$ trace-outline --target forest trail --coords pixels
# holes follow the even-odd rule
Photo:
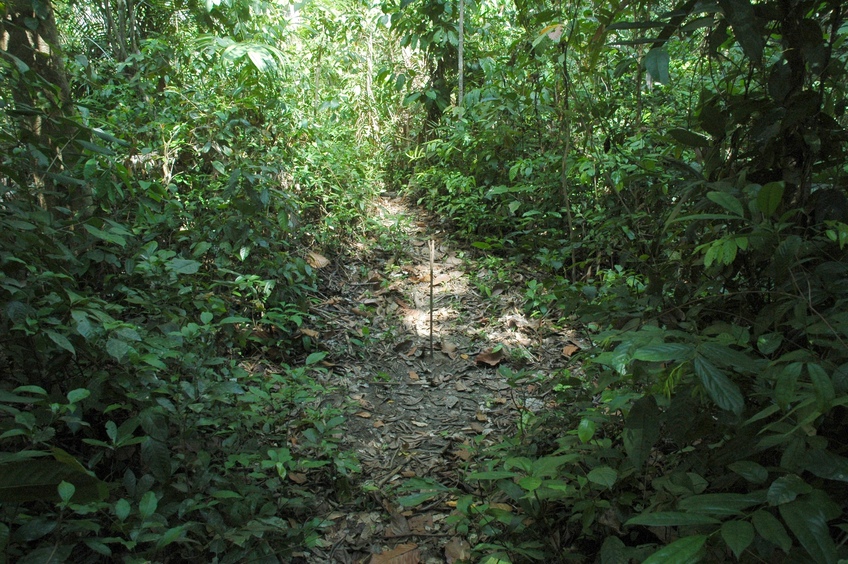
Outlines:
[[[580,338],[575,334],[553,329],[544,319],[532,318],[524,309],[527,277],[515,269],[498,269],[498,259],[477,257],[453,244],[434,227],[435,221],[401,198],[386,193],[375,201],[381,231],[344,259],[334,260],[320,270],[322,302],[313,307],[321,342],[330,353],[326,359],[335,391],[324,403],[348,410],[343,447],[352,450],[361,464],[363,474],[354,477],[366,497],[351,501],[350,485],[343,480],[336,484],[336,500],[326,502],[321,516],[331,522],[319,549],[304,557],[306,562],[375,563],[446,563],[470,556],[469,547],[480,540],[455,534],[448,518],[456,504],[455,487],[464,487],[459,472],[473,462],[480,448],[521,434],[522,415],[546,408],[549,376],[566,368]],[[430,356],[430,239],[435,241],[433,279],[434,293],[434,353]],[[414,504],[409,496],[427,489],[421,479],[447,487],[434,486]]]

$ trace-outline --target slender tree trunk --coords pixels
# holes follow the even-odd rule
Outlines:
[[[457,107],[463,107],[464,91],[464,22],[465,0],[459,0],[459,15],[458,38],[458,94]]]
[[[89,204],[90,194],[80,187],[70,188],[56,184],[51,175],[62,171],[71,152],[66,149],[73,139],[81,130],[70,125],[65,118],[73,114],[70,89],[59,48],[59,40],[53,9],[49,0],[8,0],[0,29],[0,48],[15,64],[16,71],[11,76],[13,101],[23,117],[18,121],[21,139],[33,156],[30,171],[33,186],[43,206],[50,208],[60,205],[79,210]]]

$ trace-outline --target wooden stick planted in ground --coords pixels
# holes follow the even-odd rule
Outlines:
[[[435,242],[432,238],[429,242],[430,258],[430,356],[432,357],[434,352],[433,335],[433,321],[434,299],[434,264]]]

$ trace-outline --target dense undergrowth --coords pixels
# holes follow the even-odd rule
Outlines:
[[[330,386],[315,343],[301,331],[316,286],[309,251],[330,252],[360,229],[375,189],[374,152],[357,142],[355,130],[334,124],[332,112],[304,112],[299,91],[281,85],[279,73],[266,73],[213,56],[180,52],[164,38],[150,38],[123,62],[106,57],[91,61],[81,52],[70,63],[75,111],[59,115],[56,91],[22,61],[3,59],[1,72],[18,88],[30,89],[27,105],[7,90],[0,142],[2,304],[0,358],[0,562],[285,561],[316,543],[323,525],[315,516],[316,500],[331,494],[358,469],[355,459],[338,448],[341,413],[319,407]],[[41,119],[50,138],[26,137],[29,117]]]
[[[458,233],[484,253],[543,268],[548,274],[526,284],[527,311],[563,327],[580,325],[593,346],[578,356],[583,367],[553,374],[519,373],[514,378],[546,381],[559,406],[529,419],[522,436],[489,452],[465,479],[477,493],[459,498],[457,524],[480,534],[479,552],[493,561],[569,561],[587,558],[605,562],[774,561],[826,563],[848,558],[846,406],[848,402],[848,203],[845,186],[844,78],[846,58],[844,12],[819,2],[749,4],[741,1],[710,6],[690,3],[661,17],[616,5],[588,12],[577,6],[554,12],[521,11],[526,31],[512,36],[511,50],[494,54],[478,42],[480,61],[492,56],[484,77],[430,132],[431,139],[410,154],[406,175],[397,177],[422,204],[452,220]],[[441,487],[417,485],[422,493]]]
[[[807,1],[662,4],[568,3],[467,4],[466,94],[457,104],[454,87],[459,42],[454,5],[438,0],[383,4],[384,16],[342,2],[296,10],[260,3],[213,2],[176,12],[154,1],[119,26],[120,5],[82,13],[74,3],[57,5],[65,58],[31,57],[14,42],[3,42],[0,137],[0,559],[11,562],[80,561],[283,561],[321,541],[313,504],[324,495],[346,500],[357,461],[338,448],[342,414],[320,404],[329,387],[319,350],[304,327],[315,283],[315,253],[338,248],[362,227],[383,166],[386,179],[453,223],[457,234],[505,267],[526,262],[545,274],[527,282],[525,310],[557,327],[578,326],[592,346],[575,357],[581,366],[551,374],[504,370],[510,379],[549,387],[550,408],[522,421],[519,435],[478,453],[456,494],[455,530],[478,540],[473,552],[480,561],[833,562],[847,558],[848,419],[848,200],[845,187],[845,13],[840,3]],[[26,43],[28,30],[52,44],[50,3],[8,3],[2,32]],[[416,481],[407,484],[404,502],[412,506],[454,486]],[[394,48],[382,25],[394,31],[405,49]],[[395,104],[396,92],[406,92],[406,109]]]

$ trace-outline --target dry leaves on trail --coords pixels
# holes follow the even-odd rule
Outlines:
[[[452,564],[456,562],[469,561],[472,556],[470,544],[465,540],[458,537],[453,537],[447,544],[444,550],[445,556],[445,560],[448,564]]]
[[[493,367],[496,367],[505,357],[504,351],[502,348],[496,351],[488,350],[483,352],[479,354],[474,358],[477,363],[483,363]]]
[[[562,355],[567,358],[569,358],[575,353],[581,349],[578,346],[573,344],[569,344],[564,346],[562,350]]]
[[[307,255],[306,261],[312,268],[319,269],[323,268],[329,265],[330,263],[329,259],[318,253],[310,251]]]
[[[369,564],[419,564],[421,556],[417,544],[408,543],[399,545],[393,549],[379,554],[373,554]]]

